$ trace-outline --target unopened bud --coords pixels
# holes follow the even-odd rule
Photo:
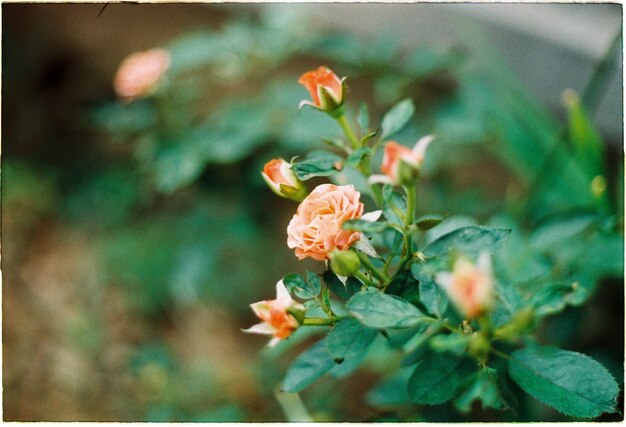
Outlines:
[[[261,173],[263,178],[273,192],[279,196],[297,201],[301,201],[307,196],[307,192],[306,188],[291,169],[291,165],[283,159],[277,158],[266,163]]]
[[[488,356],[491,346],[489,342],[485,336],[480,332],[474,332],[471,337],[469,343],[468,349],[470,354],[474,357],[480,362],[484,362]]]
[[[339,275],[344,276],[352,276],[356,274],[359,270],[360,266],[360,260],[357,254],[353,251],[347,250],[342,251],[335,251],[330,254],[330,265],[333,272]]]

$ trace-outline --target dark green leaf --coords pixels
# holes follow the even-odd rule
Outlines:
[[[374,339],[378,332],[376,329],[369,328],[365,326],[357,320],[352,318],[348,318],[338,323],[329,333],[327,339],[327,347],[330,354],[336,358],[346,358],[353,357],[359,353],[364,352]]]
[[[420,304],[419,297],[419,288],[418,283],[409,270],[404,270],[397,273],[393,278],[386,290],[388,294],[397,296],[413,304]],[[421,306],[420,309],[424,309]]]
[[[339,171],[336,166],[338,162],[342,161],[341,157],[335,154],[323,151],[317,151],[309,154],[305,160],[295,163],[292,167],[292,169],[300,180],[307,180],[316,177],[333,175]]]
[[[367,326],[375,328],[406,328],[415,326],[423,320],[424,316],[416,307],[404,300],[398,297],[385,294],[379,291],[369,290],[367,291],[362,291],[355,295],[348,301],[346,306],[349,312]]]
[[[420,300],[429,313],[437,317],[441,317],[447,308],[448,303],[448,299],[445,292],[432,280],[425,279],[427,280],[420,280],[419,285],[419,294]]]
[[[359,103],[359,108],[357,116],[357,122],[361,130],[361,133],[364,134],[368,132],[369,124],[369,112],[368,105],[364,102]]]
[[[365,357],[368,348],[375,338],[378,332],[376,329],[369,328],[365,326],[357,320],[352,318],[348,318],[338,323],[330,332],[326,340],[327,344],[327,349],[336,362],[341,361],[338,366],[334,367],[332,373],[338,376],[343,376],[348,374],[358,367]]]
[[[393,190],[393,186],[389,185],[385,185],[383,188],[383,215],[389,222],[403,226],[404,224],[404,217],[406,210],[406,201],[403,195]]]
[[[493,408],[497,410],[505,410],[510,408],[509,404],[506,402],[498,388],[497,381],[497,371],[488,367],[477,372],[474,381],[454,402],[455,407],[460,411],[465,413],[470,412],[472,404],[475,400],[481,401],[483,410],[489,408]]]
[[[357,168],[362,161],[362,160],[371,156],[371,149],[368,147],[363,147],[351,153],[345,161],[345,165],[355,168]]]
[[[315,296],[319,294],[321,290],[321,283],[320,279],[318,275],[310,271],[306,271],[307,279],[307,280],[309,287],[315,295]]]
[[[616,403],[619,390],[618,384],[607,370],[599,363],[587,356],[579,353],[548,347],[535,345],[513,352],[509,361],[509,372],[512,379],[526,392],[543,403],[554,408],[567,415],[584,418],[592,418],[606,412],[611,413],[616,411]]]
[[[500,247],[508,237],[511,231],[510,229],[504,229],[492,228],[481,226],[467,226],[452,231],[440,237],[426,246],[422,252],[427,256],[444,256],[454,249],[467,254],[471,253],[476,254],[482,251],[493,251]]]
[[[326,339],[324,338],[299,355],[288,369],[281,389],[286,392],[300,392],[333,368],[335,362],[328,352],[327,349]]]
[[[384,116],[382,122],[382,133],[381,138],[384,139],[402,129],[409,121],[413,115],[415,108],[411,99],[407,98],[394,105]]]
[[[346,300],[361,290],[361,283],[356,279],[352,277],[348,277],[345,286],[332,270],[328,270],[323,273],[323,280],[327,285],[330,290],[338,297]]]
[[[437,225],[443,221],[444,217],[441,215],[431,214],[433,215],[425,215],[418,218],[415,223],[420,230],[427,230]]]
[[[294,294],[300,298],[305,299],[311,299],[317,297],[320,291],[321,287],[318,278],[317,282],[313,281],[313,283],[309,282],[307,283],[304,278],[300,275],[296,273],[290,273],[283,278],[283,282],[290,293]],[[311,273],[307,272],[307,276],[310,278]]]
[[[385,378],[372,389],[368,393],[366,397],[367,403],[373,406],[389,406],[406,405],[410,404],[411,400],[408,393],[407,388],[408,381],[413,371],[413,367],[403,367],[390,376]]]
[[[589,291],[575,282],[571,284],[557,283],[547,284],[534,293],[531,298],[531,303],[534,308],[534,313],[538,316],[542,316],[549,315],[561,312],[567,305],[577,306],[583,303],[589,295]]]
[[[410,397],[413,402],[417,404],[429,404],[433,405],[446,402],[455,397],[468,381],[475,368],[473,362],[466,358],[449,353],[431,353],[419,362],[409,380],[408,387]]]

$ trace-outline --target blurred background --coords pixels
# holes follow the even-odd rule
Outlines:
[[[398,356],[380,351],[347,379],[324,378],[298,397],[276,392],[285,371],[300,346],[311,337],[304,334],[270,351],[264,338],[240,333],[256,321],[247,304],[274,297],[274,283],[289,271],[321,270],[316,262],[298,262],[286,245],[286,226],[297,206],[270,193],[258,172],[272,156],[290,157],[323,147],[319,140],[341,135],[335,122],[311,109],[296,110],[299,101],[308,97],[297,76],[323,63],[348,80],[348,116],[355,118],[359,100],[368,102],[372,128],[396,101],[410,96],[416,104],[416,119],[394,138],[410,145],[421,135],[436,132],[419,193],[419,213],[446,213],[459,222],[505,224],[515,229],[510,249],[519,262],[501,274],[532,293],[534,277],[579,281],[585,297],[541,324],[539,339],[595,357],[609,369],[623,389],[623,130],[621,4],[107,4],[2,4],[2,259],[3,419],[13,421],[289,421],[302,403],[315,421],[487,420],[562,421],[566,418],[528,398],[515,416],[476,410],[455,415],[444,406],[407,411],[369,391]],[[168,48],[172,59],[165,81],[153,96],[126,104],[117,100],[111,84],[120,62],[130,53],[156,47]]]

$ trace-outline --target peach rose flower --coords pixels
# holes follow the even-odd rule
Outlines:
[[[438,284],[443,287],[451,300],[467,318],[471,318],[475,317],[491,307],[494,298],[493,291],[493,278],[490,258],[488,253],[482,253],[475,264],[464,258],[458,258],[454,265],[452,273],[442,272],[437,274],[435,279]]]
[[[345,220],[360,218],[363,212],[364,206],[360,201],[360,194],[352,185],[340,186],[329,184],[323,184],[318,186],[302,201],[287,228],[289,248],[295,249],[295,253],[299,260],[308,257],[321,261],[329,259],[330,253],[335,250],[343,250],[347,249],[360,238],[360,232],[343,230],[342,225]]]
[[[273,300],[269,300],[257,302],[250,305],[255,314],[262,322],[244,330],[243,332],[274,336],[268,345],[272,346],[276,345],[279,341],[288,337],[300,326],[303,320],[305,311],[305,307],[292,299],[284,285],[282,280],[276,284],[277,299]]]
[[[309,105],[324,111],[329,111],[334,109],[341,105],[343,101],[343,79],[340,79],[331,69],[321,65],[318,69],[305,73],[299,78],[298,82],[306,88],[309,92],[313,101],[301,101],[300,106]]]
[[[114,89],[118,96],[123,99],[128,101],[148,95],[155,90],[169,66],[170,62],[170,56],[168,51],[164,49],[156,48],[154,49],[133,53],[123,60],[119,67],[114,79]]]

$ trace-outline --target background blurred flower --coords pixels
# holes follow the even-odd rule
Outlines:
[[[296,256],[300,259],[307,257],[322,261],[328,259],[331,252],[337,249],[342,250],[347,249],[360,238],[360,232],[344,230],[341,228],[344,221],[351,219],[360,218],[363,212],[364,206],[359,200],[361,194],[350,185],[340,186],[329,184],[322,184],[315,188],[311,194],[300,204],[296,213],[291,220],[288,226],[288,246],[295,250]]]
[[[493,301],[493,278],[492,274],[491,261],[488,253],[482,253],[475,264],[464,258],[457,259],[451,273],[445,272],[437,273],[436,280],[446,291],[448,295],[453,302],[467,318],[473,318],[480,314],[490,307]]]
[[[114,83],[114,89],[118,96],[126,100],[130,100],[148,95],[158,86],[170,63],[170,56],[168,51],[164,49],[156,48],[140,52],[133,53],[123,60],[115,76]]]

